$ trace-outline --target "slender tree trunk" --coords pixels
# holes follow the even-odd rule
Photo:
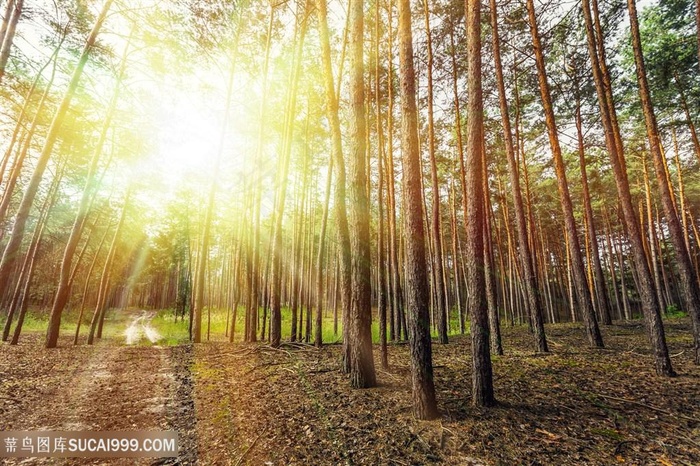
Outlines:
[[[399,245],[396,218],[395,168],[394,161],[394,93],[393,46],[393,17],[392,12],[393,0],[389,0],[389,32],[388,51],[387,55],[388,65],[388,101],[387,122],[388,134],[387,153],[388,157],[387,164],[387,181],[389,205],[388,217],[389,223],[389,268],[391,307],[392,318],[390,328],[390,335],[392,340],[400,340],[406,336],[402,326],[403,318],[403,291],[401,283],[401,275],[399,267]]]
[[[2,18],[2,22],[0,25],[0,46],[1,46],[7,31],[11,19],[15,4],[15,0],[7,0],[4,13]]]
[[[696,129],[689,110],[687,101],[684,90],[677,71],[674,70],[674,79],[678,88],[681,105],[683,109],[685,115],[693,144],[696,157],[700,160],[700,140],[698,137]]]
[[[12,47],[14,39],[16,28],[22,13],[24,0],[9,0],[6,11],[6,15],[2,25],[5,26],[5,22],[7,22],[7,27],[0,36],[0,41],[2,41],[2,45],[0,49],[0,83],[4,76],[6,67]],[[12,8],[12,13],[8,23],[7,21],[7,16],[9,13],[10,8]]]
[[[90,282],[95,265],[97,264],[98,258],[111,227],[111,224],[108,224],[97,248],[95,255],[87,272],[82,297],[78,319],[76,325],[73,344],[76,345],[78,344],[79,335],[85,308],[85,305],[89,288]]]
[[[609,302],[608,295],[600,259],[598,243],[591,202],[585,157],[584,140],[582,126],[581,105],[578,84],[578,77],[576,77],[576,121],[579,162],[582,180],[584,209],[584,213],[587,225],[586,231],[588,240],[593,272],[594,272],[594,281],[599,313],[599,317],[604,325],[612,325],[612,320]]]
[[[530,27],[538,74],[538,81],[548,132],[550,145],[554,162],[560,200],[564,217],[565,225],[569,239],[569,248],[571,256],[576,294],[581,307],[590,346],[603,347],[603,342],[595,314],[582,258],[577,229],[573,212],[573,207],[566,177],[566,170],[561,151],[550,91],[547,79],[545,63],[537,23],[534,4],[534,0],[527,0],[527,5]]]
[[[366,159],[366,135],[364,87],[363,44],[364,23],[363,2],[355,1],[350,4],[349,50],[350,54],[350,113],[349,202],[350,239],[352,252],[350,341],[348,342],[350,359],[350,384],[355,388],[365,388],[377,385],[372,351],[371,330],[371,268],[369,220],[369,200],[367,196]]]
[[[598,18],[597,0],[593,0],[592,14],[590,0],[583,0],[582,4],[586,29],[589,54],[592,62],[593,73],[607,146],[611,161],[624,221],[628,234],[640,283],[639,291],[648,335],[655,354],[655,365],[657,374],[671,376],[673,372],[666,344],[658,297],[656,293],[644,249],[639,223],[632,204],[624,154],[624,147],[622,143],[611,88],[610,77],[605,60],[602,32]],[[624,269],[621,264],[620,269],[622,280],[622,294],[625,318],[630,317],[627,305]]]
[[[348,373],[350,369],[348,338],[351,297],[350,293],[351,289],[351,255],[349,233],[346,206],[346,178],[345,163],[343,154],[341,129],[338,111],[338,103],[331,63],[330,43],[327,20],[327,5],[326,0],[317,0],[318,25],[321,44],[323,73],[326,96],[327,116],[331,130],[331,147],[335,168],[334,206],[337,225],[339,257],[337,273],[341,306],[343,313],[343,352],[342,369]]]
[[[465,319],[461,292],[462,294],[460,275],[460,271],[461,257],[458,252],[458,234],[455,193],[454,178],[451,183],[450,199],[451,211],[451,227],[452,245],[453,283],[458,315],[461,335],[465,333]]]
[[[113,264],[129,204],[131,193],[131,188],[128,188],[120,216],[110,248],[108,255],[106,259],[101,277],[96,307],[92,318],[87,343],[92,346],[97,329],[97,338],[101,338],[102,327],[107,306],[107,295],[109,291]],[[51,348],[56,346],[58,334],[47,334],[46,347]]]
[[[219,169],[223,155],[227,129],[229,124],[229,116],[233,87],[236,61],[235,57],[237,48],[234,44],[228,81],[224,115],[218,143],[217,156],[213,173],[211,177],[202,235],[201,247],[196,270],[197,276],[195,281],[193,319],[193,343],[201,343],[201,335],[202,315],[204,303],[205,271],[208,267],[211,272],[211,266],[208,262],[211,226],[215,203],[216,187]],[[210,336],[210,314],[212,305],[211,292],[208,306],[207,341]],[[236,43],[238,36],[238,31],[236,35]]]
[[[483,149],[483,184],[485,217],[483,233],[484,237],[484,269],[486,294],[488,309],[491,351],[498,355],[503,355],[503,351],[500,328],[500,322],[499,311],[496,298],[496,288],[494,266],[492,236],[491,228],[492,208],[488,193],[488,179],[486,171],[487,164],[486,159],[486,151]]]
[[[465,201],[464,194],[465,177],[464,160],[464,154],[461,117],[458,89],[458,74],[456,58],[456,51],[454,39],[454,27],[450,27],[450,48],[452,79],[453,102],[455,114],[455,131],[457,139],[457,155],[459,163],[462,185],[463,205]],[[461,288],[462,280],[459,271],[460,270],[457,264],[462,263],[461,252],[459,258],[455,257],[455,267],[454,271],[455,277],[455,282],[458,292]],[[460,304],[460,330],[463,335],[465,333],[466,317],[462,307],[461,298],[458,296]],[[453,213],[455,225],[453,229],[453,233],[459,247],[459,239],[457,235],[457,223],[455,207],[453,205]],[[453,186],[453,203],[455,202],[454,191],[454,183]]]
[[[398,5],[399,27],[399,39],[400,81],[402,117],[402,141],[404,230],[406,234],[406,259],[404,263],[406,282],[406,297],[408,324],[408,335],[411,358],[413,413],[419,419],[435,419],[438,415],[433,376],[431,338],[430,340],[429,285],[425,246],[425,236],[420,185],[421,171],[418,136],[418,117],[416,105],[415,73],[413,59],[411,13],[409,0],[399,0]]]
[[[12,300],[2,334],[2,341],[7,341],[15,312],[19,309],[18,321],[15,330],[12,344],[16,344],[22,327],[28,303],[28,296],[34,271],[39,248],[40,244],[47,221],[56,200],[56,194],[64,173],[65,164],[63,164],[54,180],[40,210],[38,220],[34,230],[29,248],[25,256],[19,275]]]
[[[428,0],[423,0],[424,11],[427,40],[427,67],[428,93],[427,97],[428,107],[428,143],[431,172],[432,196],[431,228],[432,242],[432,271],[435,294],[435,315],[439,342],[444,344],[448,343],[447,315],[443,267],[443,247],[441,239],[441,222],[440,195],[436,157],[433,102],[433,57],[430,18],[430,8]]]
[[[683,177],[683,169],[680,161],[678,141],[676,134],[676,128],[673,124],[671,128],[672,139],[675,154],[674,161],[676,166],[678,182],[678,212],[682,226],[683,237],[685,245],[689,255],[692,256],[691,250],[690,235],[686,207],[686,202],[685,187]],[[696,276],[698,271],[695,267],[694,269]]]
[[[532,316],[532,322],[535,334],[537,352],[548,352],[543,322],[541,300],[528,237],[527,224],[523,203],[519,177],[519,172],[516,160],[512,137],[509,112],[505,88],[500,51],[500,41],[498,33],[498,21],[496,0],[490,0],[491,20],[495,68],[498,88],[501,117],[504,134],[512,194],[514,203],[516,222],[520,252],[520,263],[525,284],[526,303],[528,314]]]
[[[276,348],[280,345],[281,335],[281,300],[282,266],[281,261],[283,252],[282,233],[282,223],[285,206],[288,174],[291,157],[293,122],[296,106],[298,82],[301,68],[301,60],[308,21],[308,6],[304,3],[303,11],[298,12],[301,16],[295,52],[294,62],[291,73],[286,119],[281,171],[278,177],[279,189],[276,205],[275,224],[273,235],[273,247],[271,295],[270,333],[271,345]]]
[[[378,219],[377,260],[378,264],[377,291],[379,322],[380,356],[382,369],[388,369],[387,338],[387,297],[385,257],[384,218],[384,169],[383,165],[384,151],[383,122],[381,108],[381,101],[379,48],[381,19],[380,12],[380,2],[376,2],[375,31],[375,94],[376,118],[378,179],[377,194]]]
[[[664,293],[661,286],[661,281],[659,263],[659,253],[657,247],[656,231],[653,213],[651,191],[649,180],[646,158],[643,156],[642,161],[643,165],[644,185],[648,231],[651,261],[655,291],[661,313],[666,309],[666,305],[664,297]]]
[[[466,162],[468,169],[465,188],[467,215],[465,219],[467,232],[466,260],[468,296],[469,296],[473,367],[472,378],[472,403],[476,406],[491,406],[495,404],[489,343],[490,337],[486,296],[484,268],[484,207],[483,176],[484,168],[482,151],[484,146],[483,121],[483,99],[481,77],[482,70],[481,47],[481,3],[476,0],[465,0],[467,32],[467,70],[468,114]]]
[[[315,332],[314,339],[316,347],[321,347],[322,343],[323,295],[323,272],[325,256],[325,239],[326,235],[328,214],[333,170],[333,158],[331,157],[329,161],[326,184],[326,191],[324,203],[324,207],[320,234],[318,255],[317,264],[316,287],[316,307]]]
[[[20,141],[17,153],[14,159],[14,163],[7,180],[0,204],[0,221],[4,220],[13,197],[14,190],[21,173],[26,157],[31,147],[31,142],[36,132],[36,129],[40,121],[56,75],[57,65],[57,56],[65,39],[65,34],[56,48],[47,64],[53,61],[52,71],[43,93],[38,103],[36,111],[29,128],[26,132],[23,141]],[[4,163],[9,160],[14,143],[13,142],[16,136],[14,134],[5,155]],[[16,131],[17,132],[22,125],[24,116],[20,115]],[[31,90],[27,96],[23,112],[26,110],[31,94]],[[37,79],[41,78],[41,71],[37,73]]]
[[[32,98],[41,79],[44,71],[49,65],[53,64],[49,80],[45,85],[45,89],[37,107],[35,116],[31,124],[32,128],[36,127],[36,123],[40,114],[41,116],[44,103],[54,80],[57,64],[56,58],[62,47],[67,35],[67,31],[65,27],[57,45],[48,59],[44,64],[37,72],[30,88],[27,92],[24,98],[24,103],[18,117],[11,137],[0,165],[0,183],[4,181],[8,163],[17,144],[19,148],[15,154],[27,153],[22,150],[26,142],[30,141],[34,133],[33,129],[26,131],[26,120],[27,114],[31,107]],[[0,209],[0,220],[4,220],[6,211],[13,192],[17,177],[22,164],[19,155],[15,155],[13,171],[14,177],[10,177],[11,187],[9,182],[6,187],[2,197],[2,206]],[[0,39],[2,36],[2,31],[0,31]],[[14,2],[10,1],[8,6]],[[15,170],[18,164],[19,168]]]

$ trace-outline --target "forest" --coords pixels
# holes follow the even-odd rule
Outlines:
[[[506,464],[700,464],[700,136],[700,0],[169,0],[0,0],[0,431],[121,431],[161,429],[178,432],[179,456],[137,464]],[[134,464],[132,459],[73,459],[66,464]]]

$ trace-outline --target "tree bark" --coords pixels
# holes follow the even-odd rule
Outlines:
[[[377,166],[378,175],[377,198],[378,216],[377,263],[377,296],[379,320],[380,358],[382,369],[389,368],[387,348],[387,298],[385,250],[384,221],[384,148],[383,123],[381,108],[381,100],[379,46],[381,17],[380,12],[380,2],[376,2],[375,31],[375,90],[377,149]]]
[[[575,114],[577,133],[579,164],[581,173],[582,181],[584,209],[584,213],[587,225],[586,231],[594,276],[595,289],[597,298],[600,321],[605,325],[612,325],[612,320],[607,290],[600,260],[598,243],[591,201],[586,164],[583,131],[582,126],[581,105],[578,84],[578,77],[576,77],[576,112]]]
[[[11,7],[12,9],[12,13],[6,28],[0,35],[0,41],[2,41],[2,45],[0,49],[0,83],[4,76],[7,63],[8,62],[14,39],[16,28],[22,13],[24,0],[9,0],[6,10],[6,15],[3,22],[4,27]]]
[[[513,144],[509,113],[500,53],[500,41],[498,31],[498,17],[496,0],[490,0],[492,34],[493,40],[494,59],[498,89],[501,117],[508,161],[508,166],[516,220],[516,227],[518,234],[518,241],[520,249],[520,265],[525,283],[526,305],[528,309],[528,313],[532,318],[537,351],[542,352],[547,352],[548,348],[544,329],[541,300],[538,283],[533,264],[533,258],[527,231],[527,222],[523,203],[519,177],[519,172]]]
[[[438,415],[433,376],[431,339],[430,338],[429,283],[426,259],[424,221],[422,209],[421,170],[418,136],[418,117],[416,103],[415,75],[413,56],[411,13],[409,0],[399,0],[398,5],[399,27],[399,55],[402,126],[403,203],[406,258],[404,264],[406,283],[406,305],[409,343],[411,358],[413,413],[417,419],[435,419]]]
[[[427,93],[428,129],[428,143],[431,173],[432,197],[431,226],[430,230],[432,238],[432,271],[435,294],[435,306],[434,310],[439,342],[444,344],[448,343],[447,314],[443,266],[443,246],[441,238],[441,220],[440,193],[436,157],[433,100],[433,57],[430,18],[430,8],[428,0],[423,0],[426,32],[427,70],[426,69],[428,86]]]
[[[367,195],[366,158],[366,127],[365,116],[363,46],[364,22],[363,1],[351,1],[349,12],[350,16],[349,42],[350,60],[350,116],[349,120],[350,144],[349,169],[349,212],[350,240],[352,252],[350,341],[348,342],[350,359],[350,383],[353,388],[368,388],[376,385],[376,377],[372,352],[371,329],[371,268],[369,218],[369,200]]]
[[[603,347],[603,342],[593,307],[592,300],[586,277],[570,193],[566,176],[566,171],[561,151],[551,96],[547,76],[541,41],[539,35],[535,11],[534,0],[527,0],[527,6],[529,22],[538,74],[538,80],[543,107],[555,169],[560,200],[564,217],[565,226],[569,239],[569,250],[572,262],[574,283],[578,300],[581,307],[590,346]]]
[[[343,352],[342,369],[349,373],[350,363],[347,333],[349,329],[349,322],[351,299],[350,293],[351,289],[351,254],[346,205],[346,179],[345,162],[342,147],[342,137],[338,109],[338,103],[331,63],[330,43],[327,19],[327,5],[326,0],[317,0],[318,25],[322,52],[322,61],[326,99],[327,117],[331,131],[331,149],[335,167],[335,178],[334,203],[338,234],[338,245],[339,259],[337,267],[338,286],[340,294],[341,307],[343,314]]]
[[[472,402],[474,406],[491,406],[495,404],[489,343],[490,337],[484,273],[484,207],[483,176],[484,169],[482,152],[484,147],[483,120],[483,112],[481,40],[481,3],[477,0],[465,0],[465,12],[467,31],[467,89],[468,95],[467,124],[466,165],[468,169],[465,188],[467,215],[465,219],[467,234],[466,257],[467,281],[467,293],[469,297],[472,352]]]

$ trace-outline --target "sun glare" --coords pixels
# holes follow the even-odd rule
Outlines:
[[[245,140],[242,130],[236,122],[244,119],[241,108],[234,105],[230,109],[225,129],[224,81],[216,87],[189,85],[181,85],[165,90],[159,89],[156,96],[152,96],[147,110],[151,115],[153,137],[149,155],[143,161],[148,171],[158,177],[160,182],[168,187],[171,192],[184,185],[192,186],[197,190],[206,189],[209,184],[215,180],[220,183],[224,183],[244,164]],[[195,77],[185,77],[184,81],[195,81]],[[220,155],[222,160],[217,170],[217,160]]]

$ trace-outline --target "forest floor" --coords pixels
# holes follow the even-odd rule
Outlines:
[[[547,325],[551,354],[534,354],[532,338],[525,327],[503,329],[504,356],[494,358],[494,380],[498,405],[491,409],[476,409],[470,406],[471,372],[469,337],[454,337],[448,345],[434,345],[435,380],[441,417],[435,421],[418,421],[412,416],[408,348],[406,344],[389,345],[390,370],[378,370],[378,388],[352,390],[339,368],[340,345],[329,345],[320,350],[305,344],[285,344],[279,350],[263,345],[232,345],[220,342],[159,348],[143,338],[137,345],[125,346],[125,337],[105,339],[93,347],[73,346],[69,337],[62,338],[59,349],[43,350],[43,335],[29,332],[16,347],[0,346],[0,430],[178,430],[181,453],[177,460],[143,460],[140,464],[268,465],[305,464],[332,465],[340,464],[393,465],[436,464],[487,465],[650,465],[700,465],[700,370],[691,361],[692,340],[687,319],[667,320],[667,336],[678,377],[669,379],[655,377],[642,322],[622,323],[603,329],[607,349],[596,350],[586,347],[582,328],[575,324]],[[134,464],[133,460],[69,460],[14,460],[14,464]],[[149,314],[133,313],[126,319],[111,323],[125,330],[139,318],[147,326]]]

